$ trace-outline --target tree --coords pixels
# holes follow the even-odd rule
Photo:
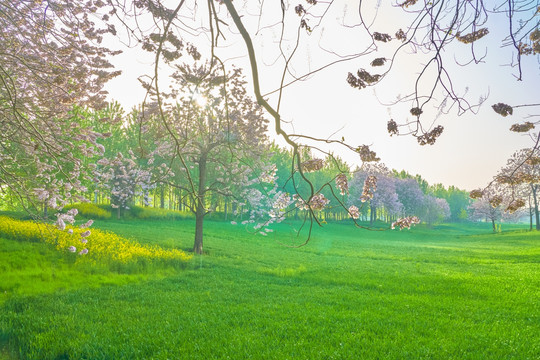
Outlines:
[[[210,194],[218,194],[223,197],[235,198],[237,187],[247,187],[253,183],[253,170],[257,168],[267,149],[267,139],[265,134],[267,123],[263,116],[261,108],[248,97],[245,88],[245,81],[238,69],[224,75],[220,73],[218,68],[208,64],[192,67],[188,66],[180,67],[173,75],[178,85],[171,94],[178,102],[168,106],[166,113],[162,113],[161,126],[166,137],[161,141],[172,144],[169,160],[176,174],[176,181],[168,183],[185,191],[190,200],[187,205],[195,215],[196,222],[193,251],[199,254],[203,253],[203,233],[204,219],[215,207],[211,200]],[[161,107],[158,112],[165,111]]]
[[[540,177],[540,151],[537,149],[523,149],[514,153],[505,166],[500,170],[495,179],[497,183],[508,188],[509,196],[511,200],[507,210],[513,212],[525,205],[525,198],[529,201],[530,214],[531,220],[531,229],[532,227],[532,213],[534,212],[535,216],[536,230],[540,230],[540,217],[538,205],[539,201]],[[532,205],[530,200],[532,196]]]
[[[424,204],[423,211],[420,217],[430,226],[439,223],[449,218],[451,214],[450,212],[450,208],[447,201],[445,199],[437,198],[428,194],[424,199]]]
[[[377,190],[375,193],[372,201],[374,206],[384,211],[387,222],[395,220],[403,212],[403,205],[400,201],[396,189],[396,181],[390,174],[377,177]]]
[[[461,190],[453,186],[449,186],[447,190],[442,184],[436,184],[429,187],[429,193],[434,195],[437,198],[445,199],[449,206],[451,215],[450,216],[451,221],[457,222],[466,219],[466,211],[470,203],[470,199],[468,191]]]
[[[425,196],[420,187],[416,179],[410,178],[403,179],[399,179],[396,184],[396,190],[399,199],[403,206],[403,215],[406,216],[420,215],[421,214]]]
[[[493,233],[497,231],[496,222],[501,220],[510,214],[511,206],[514,200],[507,188],[499,185],[495,185],[487,188],[481,192],[477,192],[475,191],[471,192],[471,197],[476,200],[472,202],[469,208],[469,215],[472,220],[483,220],[490,221],[492,224]]]
[[[113,159],[102,158],[98,162],[100,168],[95,170],[96,182],[100,184],[108,190],[110,195],[111,206],[117,210],[117,219],[120,219],[124,210],[129,209],[129,205],[131,205],[135,196],[141,193],[145,195],[145,203],[148,204],[147,191],[152,185],[152,176],[151,171],[146,170],[137,164],[134,153],[130,150],[128,158],[119,152]],[[147,162],[151,164],[152,160]]]
[[[351,205],[359,206],[361,210],[365,203],[369,204],[370,226],[378,219],[378,212],[383,220],[383,213],[387,214],[387,220],[394,218],[402,212],[403,206],[398,197],[396,190],[395,180],[386,166],[382,164],[379,163],[375,164],[371,164],[355,171],[351,183]]]
[[[0,121],[2,130],[0,134],[0,192],[11,192],[28,211],[36,210],[35,200],[55,209],[86,190],[80,181],[86,171],[78,154],[86,158],[102,153],[95,140],[103,136],[89,128],[79,125],[70,114],[74,104],[99,108],[104,105],[103,83],[119,73],[112,70],[106,56],[116,54],[99,44],[105,33],[112,31],[110,27],[98,28],[89,17],[89,13],[94,10],[94,6],[85,2],[35,1],[12,0],[3,2],[0,14]]]

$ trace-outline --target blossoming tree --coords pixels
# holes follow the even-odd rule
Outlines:
[[[173,75],[178,85],[170,95],[176,102],[162,107],[161,125],[166,134],[166,141],[172,144],[169,156],[176,177],[169,184],[184,190],[190,200],[186,203],[195,216],[196,221],[193,251],[199,254],[203,252],[203,229],[205,216],[209,214],[215,206],[212,202],[211,193],[233,198],[238,194],[238,188],[253,185],[254,178],[253,169],[257,168],[259,159],[263,157],[267,147],[267,139],[265,134],[267,123],[260,107],[248,97],[241,71],[237,69],[223,75],[217,67],[210,64],[180,67]]]
[[[81,181],[83,174],[87,172],[80,155],[87,157],[102,153],[95,141],[103,135],[90,128],[82,126],[69,114],[74,104],[85,105],[98,108],[104,105],[103,84],[117,74],[106,57],[115,53],[100,45],[104,34],[112,30],[105,25],[100,28],[88,17],[91,6],[84,2],[32,1],[8,1],[1,4],[0,16],[0,99],[0,191],[10,194],[29,211],[33,212],[43,203],[52,208],[59,208],[73,197],[86,190]]]

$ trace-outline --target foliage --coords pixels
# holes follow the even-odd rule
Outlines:
[[[465,213],[471,201],[469,197],[469,192],[459,189],[454,186],[445,187],[441,184],[434,184],[436,185],[429,186],[428,193],[438,198],[446,200],[449,206],[450,212],[450,220],[456,222],[465,220],[466,218],[463,213],[464,211]]]
[[[0,14],[0,91],[0,121],[2,128],[0,135],[0,187],[33,214],[40,211],[43,205],[49,208],[61,207],[73,198],[77,198],[85,188],[81,182],[88,170],[83,165],[83,157],[89,158],[103,152],[96,141],[104,135],[80,124],[70,114],[73,105],[103,107],[105,94],[101,91],[105,82],[120,73],[112,70],[107,57],[116,53],[100,45],[104,34],[110,31],[110,27],[101,28],[88,18],[89,5],[81,1],[65,2],[17,1],[2,2]]]
[[[440,223],[449,218],[450,218],[450,208],[448,202],[444,199],[436,198],[429,195],[424,198],[424,205],[423,218],[425,222],[429,225]]]
[[[191,213],[173,210],[169,210],[157,208],[132,206],[129,211],[129,215],[137,219],[146,220],[178,220],[191,219],[194,217]]]
[[[79,215],[88,219],[111,219],[111,212],[95,204],[91,203],[78,203],[80,204],[67,205],[63,208],[66,210],[69,210],[74,208],[78,210],[78,215]]]

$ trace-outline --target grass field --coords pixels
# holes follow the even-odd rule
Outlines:
[[[242,227],[220,222],[206,222],[205,255],[193,257],[184,268],[168,264],[112,270],[106,267],[81,265],[46,244],[0,239],[0,359],[394,359],[540,359],[540,234],[515,230],[492,235],[489,225],[449,225],[428,229],[421,226],[408,231],[374,232],[355,229],[349,225],[329,224],[318,230],[308,246],[296,249],[283,246],[294,240],[294,232],[283,224],[266,237],[249,235]],[[188,250],[192,245],[194,224],[192,220],[168,221],[109,221],[97,221],[96,226],[142,243],[173,249]]]

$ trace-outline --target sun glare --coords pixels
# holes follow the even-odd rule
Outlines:
[[[206,106],[207,102],[207,98],[204,96],[200,94],[194,94],[193,98],[197,104],[201,107],[202,107]]]

